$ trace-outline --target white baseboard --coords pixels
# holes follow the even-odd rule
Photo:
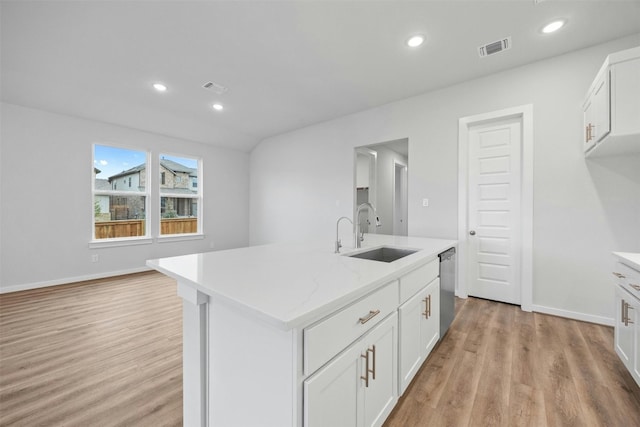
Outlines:
[[[533,304],[530,307],[533,312],[552,315],[565,318],[609,326],[614,326],[615,322],[613,318],[591,315],[583,313],[538,305]],[[460,295],[456,289],[455,296],[463,299],[468,297],[468,295]]]
[[[110,277],[141,272],[152,270],[148,267],[144,266],[130,269],[107,272],[89,275],[72,277],[40,282],[23,284],[5,287],[0,287],[0,294],[35,289],[72,283],[105,278]]]
[[[609,326],[614,326],[615,324],[614,319],[606,317],[591,315],[583,313],[570,311],[556,308],[548,307],[534,304],[531,308],[535,312],[557,316],[566,318],[598,324]]]

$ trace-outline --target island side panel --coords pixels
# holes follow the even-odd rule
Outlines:
[[[208,305],[209,297],[189,285],[178,282],[177,291],[178,295],[183,298],[183,425],[190,427],[205,427],[207,423],[207,396],[208,356]]]
[[[299,353],[301,346],[298,342],[299,333],[295,330],[284,331],[225,304],[211,297],[209,307],[209,414],[210,426],[225,426],[297,427],[300,419],[298,401],[301,397],[297,392],[297,378]]]

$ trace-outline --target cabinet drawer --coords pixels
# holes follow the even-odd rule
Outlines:
[[[439,259],[437,258],[432,261],[408,273],[400,278],[400,303],[404,303],[406,301],[417,292],[428,284],[434,279],[439,276]]]
[[[370,294],[312,326],[304,329],[304,372],[307,376],[312,373],[382,320],[389,314],[396,310],[398,303],[398,281],[393,281],[382,288]]]
[[[631,268],[626,265],[621,263],[617,263],[616,267],[613,273],[617,278],[616,282],[626,290],[640,300],[640,271]]]

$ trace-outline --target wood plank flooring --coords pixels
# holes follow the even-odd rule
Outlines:
[[[160,273],[142,273],[133,275],[0,295],[0,426],[182,426],[182,301],[176,294],[176,283]]]
[[[36,290],[0,295],[0,426],[182,426],[182,337],[181,304],[174,281],[156,272],[150,272]],[[613,328],[525,312],[514,306],[471,298],[456,301],[457,316],[445,338],[440,342],[386,422],[384,427],[457,426],[640,426],[640,390],[613,351]]]
[[[447,334],[434,350],[386,422],[384,427],[433,426],[550,426],[640,426],[640,390],[613,350],[613,328],[540,314],[522,312],[519,307],[480,299],[456,300],[456,318]]]

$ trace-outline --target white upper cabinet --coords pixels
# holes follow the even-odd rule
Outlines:
[[[589,89],[583,107],[584,114],[583,143],[586,157],[598,157],[622,155],[628,153],[640,153],[640,47],[615,53],[608,56]]]

